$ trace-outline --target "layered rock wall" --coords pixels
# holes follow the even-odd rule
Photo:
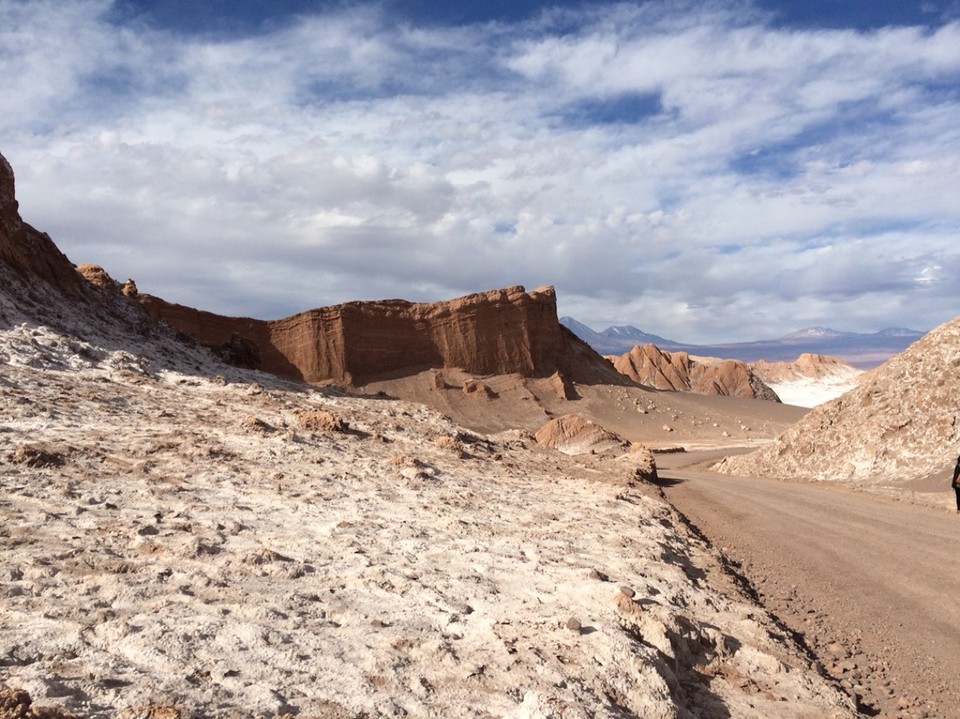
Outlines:
[[[211,347],[222,348],[238,336],[257,345],[263,370],[313,383],[328,381],[358,385],[373,378],[437,367],[454,367],[476,375],[517,374],[524,377],[547,377],[559,371],[578,381],[588,381],[602,374],[617,381],[600,357],[557,322],[556,297],[552,286],[528,292],[522,287],[516,286],[435,303],[413,303],[401,300],[353,302],[315,309],[275,321],[225,317],[171,303],[143,294],[139,299],[150,314]]]

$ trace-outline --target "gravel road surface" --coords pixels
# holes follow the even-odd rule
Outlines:
[[[946,489],[941,508],[911,502],[907,493],[901,501],[834,484],[790,482],[719,475],[705,470],[716,455],[689,453],[657,457],[662,486],[669,500],[713,543],[752,584],[760,602],[781,619],[819,659],[824,669],[859,699],[864,716],[960,718],[960,516],[952,510],[953,493]]]

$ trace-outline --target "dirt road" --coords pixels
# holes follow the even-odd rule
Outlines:
[[[706,471],[705,455],[667,455],[658,458],[662,485],[670,502],[735,563],[756,588],[761,602],[802,638],[830,674],[861,699],[861,709],[866,716],[901,717],[960,717],[960,516],[948,510],[952,495],[945,493],[941,510],[833,485],[785,482],[718,475]]]

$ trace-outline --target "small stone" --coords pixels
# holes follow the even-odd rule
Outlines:
[[[582,631],[582,625],[579,619],[572,617],[566,621],[566,627],[570,630],[579,633]]]
[[[631,587],[627,586],[622,586],[618,589],[622,594],[628,598],[632,599],[636,596],[636,592]]]
[[[840,643],[834,642],[827,646],[827,650],[831,655],[841,657],[847,657],[848,653],[844,647]]]

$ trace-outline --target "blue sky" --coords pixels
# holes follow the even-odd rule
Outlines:
[[[513,284],[557,286],[561,311],[594,327],[627,324],[690,343],[772,338],[813,324],[869,333],[892,325],[927,330],[958,314],[960,259],[960,3],[828,0],[735,2],[393,2],[117,0],[0,0],[0,150],[14,166],[24,219],[51,234],[73,262],[98,262],[119,279],[134,278],[142,291],[219,312],[271,318],[346,300],[395,297],[431,301]]]

